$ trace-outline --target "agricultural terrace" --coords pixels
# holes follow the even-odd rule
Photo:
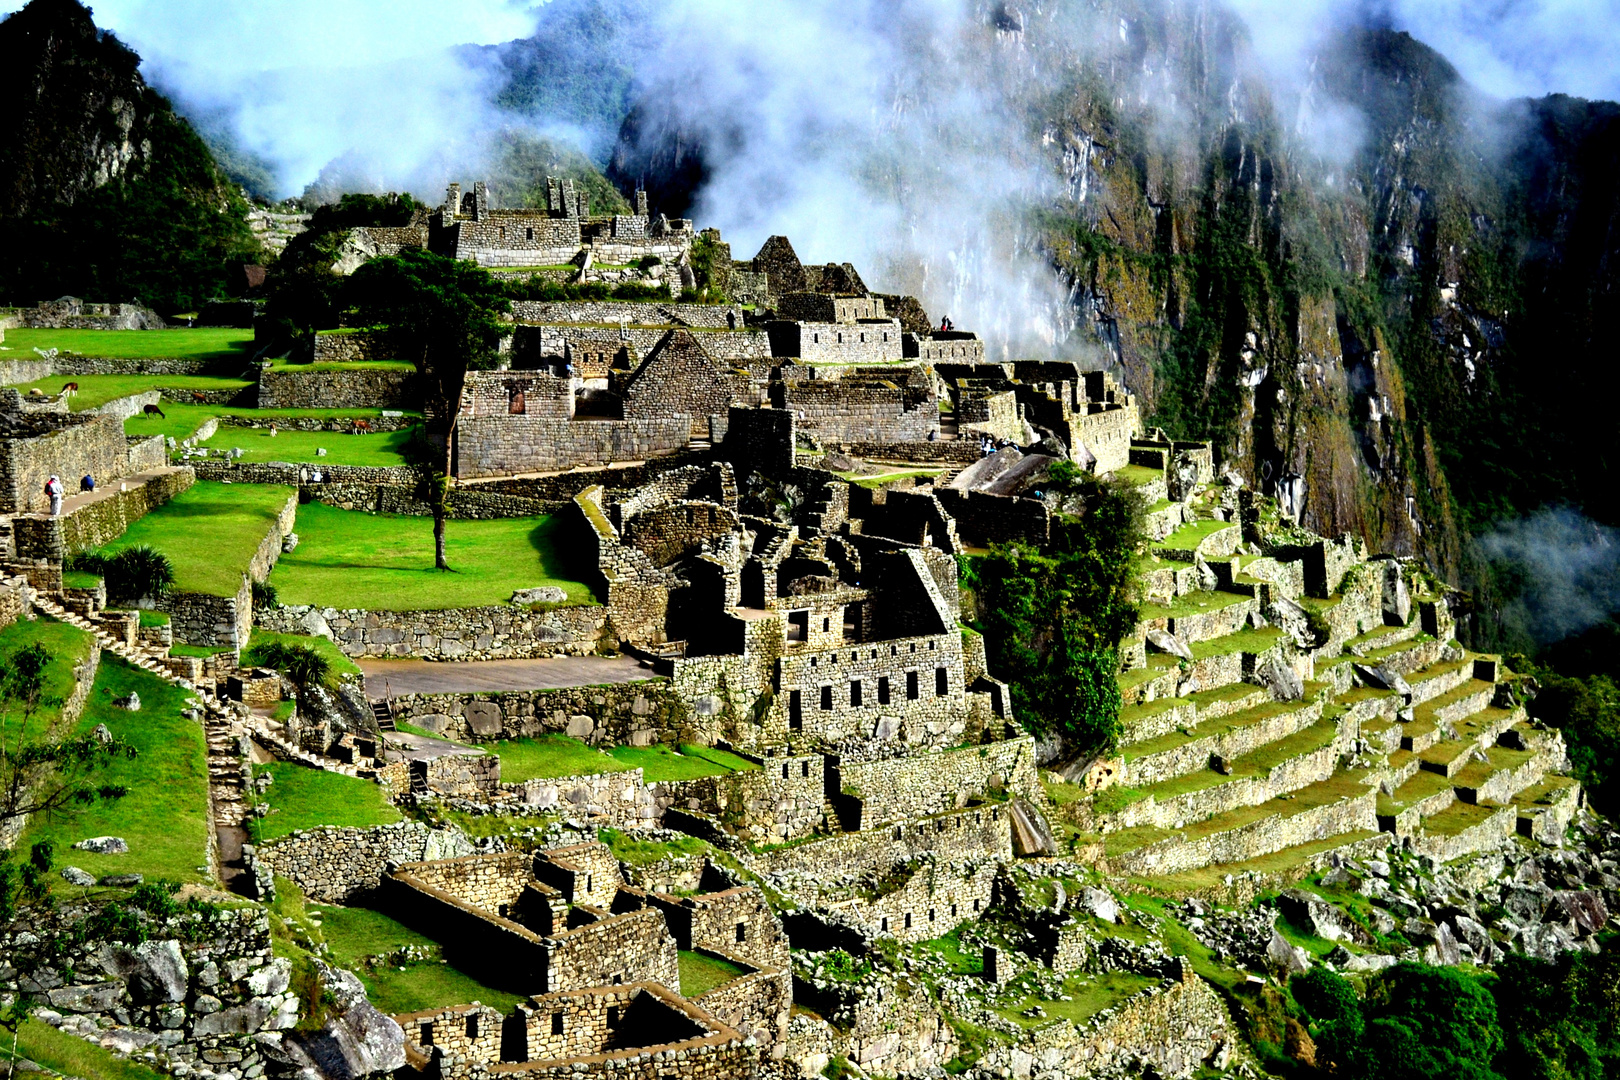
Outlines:
[[[241,449],[245,451],[240,460],[248,462],[314,463],[380,467],[408,465],[407,448],[415,434],[414,429],[360,434],[327,431],[313,432],[282,430],[272,437],[268,428],[247,428],[221,425],[214,435],[200,444],[212,450]]]
[[[145,545],[167,556],[173,568],[175,590],[234,597],[241,586],[241,578],[294,490],[288,486],[229,484],[200,481],[171,501],[132,523],[123,535],[99,551],[108,557],[126,548]]]
[[[594,598],[568,554],[559,516],[447,522],[446,549],[451,572],[435,570],[433,527],[431,518],[372,514],[311,503],[299,507],[296,528],[301,540],[296,550],[281,557],[271,578],[281,602],[354,609],[429,610],[505,604],[515,590],[549,585],[563,588],[570,604],[594,603]]]
[[[382,416],[384,410],[369,408],[316,409],[262,409],[201,404],[164,403],[160,406],[163,416],[136,415],[125,421],[125,434],[142,437],[160,435],[180,440],[189,438],[207,421],[214,418],[237,417],[264,424],[290,418],[309,418],[345,421],[357,419],[374,420]],[[153,381],[153,385],[168,385],[167,380],[158,376],[141,376]]]
[[[56,395],[69,382],[77,383],[80,389],[67,400],[71,411],[83,411],[101,406],[113,400],[157,389],[203,392],[228,391],[235,393],[247,391],[256,384],[244,378],[201,375],[168,375],[148,373],[109,375],[56,375],[26,383],[14,384],[16,389],[25,395],[35,388],[48,395]],[[167,413],[170,407],[166,404],[161,407]]]
[[[317,362],[300,362],[283,358],[270,361],[271,368],[280,371],[311,373],[322,373],[359,370],[396,371],[415,371],[413,362],[400,360],[368,360]]]
[[[137,750],[136,758],[118,760],[97,773],[97,784],[123,785],[129,791],[123,798],[32,819],[19,844],[21,851],[46,838],[55,843],[58,864],[73,864],[97,876],[137,872],[149,879],[205,882],[209,842],[207,753],[202,726],[179,715],[191,695],[177,686],[133,666],[109,652],[104,652],[84,711],[74,733],[86,736],[101,724]],[[113,834],[128,841],[129,853],[106,855],[70,849],[80,839]],[[46,639],[60,638],[65,630],[84,637],[82,632],[63,624],[42,622],[16,624],[0,634],[2,640],[23,628],[44,630]],[[140,711],[130,712],[112,703],[133,693],[139,695]],[[53,672],[59,668],[71,680],[72,661],[53,652]]]
[[[757,765],[737,755],[718,748],[683,744],[676,748],[659,744],[646,747],[618,746],[598,750],[571,736],[552,733],[535,737],[464,745],[497,755],[501,762],[501,780],[510,784],[529,780],[605,774],[641,768],[645,782],[678,781],[759,769]],[[416,735],[445,741],[441,737],[403,721],[398,730]]]
[[[252,820],[251,827],[255,843],[264,843],[296,831],[328,826],[366,827],[402,821],[402,815],[387,801],[383,787],[371,781],[288,762],[273,762],[255,768],[255,778],[268,773],[272,782],[257,799],[268,808],[266,815]]]
[[[34,349],[58,349],[63,355],[115,359],[181,359],[212,360],[222,362],[250,361],[254,338],[252,329],[226,328],[181,328],[160,330],[14,329],[6,331],[5,340],[0,345],[0,360],[38,360]]]

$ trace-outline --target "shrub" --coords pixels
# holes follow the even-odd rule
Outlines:
[[[174,579],[172,564],[167,556],[146,545],[138,545],[122,550],[105,560],[103,573],[110,596],[122,601],[134,601],[159,598],[168,590]]]
[[[268,611],[275,610],[279,605],[276,587],[267,582],[254,581],[251,585],[252,601],[252,606],[255,611]]]
[[[310,645],[268,642],[250,647],[245,657],[254,664],[279,670],[301,688],[305,689],[318,685],[330,686],[334,681],[329,661]]]

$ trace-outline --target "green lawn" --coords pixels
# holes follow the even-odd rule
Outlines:
[[[68,329],[15,329],[6,331],[5,340],[0,346],[0,359],[36,359],[33,348],[56,349],[81,356],[120,359],[181,358],[194,359],[216,359],[221,361],[250,360],[253,337],[253,330],[230,328],[181,328],[162,330],[116,331]]]
[[[338,965],[356,972],[365,984],[371,1003],[386,1014],[404,1013],[476,1000],[508,1013],[523,997],[485,986],[449,964],[434,960],[408,964],[402,969],[382,963],[372,965],[361,962],[367,957],[384,957],[405,945],[434,948],[437,943],[379,912],[365,908],[309,904],[309,910],[321,914],[321,933]]]
[[[263,410],[242,407],[199,404],[165,404],[161,405],[163,417],[141,415],[125,420],[125,433],[132,436],[160,435],[181,440],[191,437],[205,421],[217,417],[239,417],[266,423],[278,418],[379,419],[383,410],[372,408],[320,409],[285,409]]]
[[[501,760],[501,780],[506,783],[520,783],[530,779],[544,779],[625,771],[635,766],[621,762],[609,754],[592,748],[579,740],[565,735],[552,733],[532,738],[501,741],[484,745],[485,749],[497,754]]]
[[[200,481],[171,501],[133,522],[121,537],[101,549],[107,555],[132,546],[147,545],[166,555],[174,568],[174,589],[223,596],[235,596],[250,562],[294,490],[288,486],[233,484]]]
[[[243,658],[250,663],[261,663],[255,654],[257,649],[265,645],[275,643],[289,646],[300,645],[310,647],[326,659],[334,675],[351,674],[357,676],[362,676],[361,669],[339,649],[335,642],[323,636],[275,633],[255,628],[250,633],[248,647]]]
[[[995,1010],[1005,1018],[1027,1029],[1041,1026],[1055,1019],[1069,1020],[1079,1027],[1103,1009],[1117,1005],[1129,997],[1154,984],[1156,980],[1129,972],[1112,972],[1097,976],[1074,976],[1062,984],[1069,1001],[1055,1001],[1039,998],[1032,995],[1015,1005],[999,1007]],[[1045,1013],[1045,1017],[1027,1017],[1022,1010],[1038,1004]]]
[[[71,694],[76,684],[73,670],[89,653],[93,640],[88,633],[66,624],[42,619],[32,621],[20,620],[0,630],[0,669],[9,670],[11,656],[34,643],[42,646],[52,658],[44,675],[43,703],[28,723],[26,732],[43,731],[58,723],[61,717],[61,702]],[[0,733],[4,733],[9,744],[15,730],[12,725],[21,725],[21,712],[8,709],[0,712]]]
[[[121,1059],[105,1048],[54,1028],[38,1020],[28,1019],[18,1031],[17,1055],[67,1076],[90,1078],[97,1080],[163,1080],[163,1075],[139,1063]],[[8,1031],[0,1036],[0,1060],[8,1060],[12,1049],[10,1035]]]
[[[272,370],[295,373],[329,373],[361,369],[366,370],[415,371],[415,365],[408,361],[388,360],[338,361],[314,363],[302,363],[279,359],[272,362]]]
[[[725,984],[747,973],[746,969],[722,958],[688,950],[678,950],[679,991],[682,996],[691,999]]]
[[[578,580],[565,555],[560,516],[448,522],[447,553],[452,572],[434,570],[432,522],[426,517],[378,515],[310,503],[299,508],[296,529],[302,541],[295,551],[282,557],[271,578],[283,603],[380,610],[423,610],[503,604],[516,589],[548,585],[562,586],[570,602],[587,603],[593,600],[590,588]]]
[[[401,813],[385,800],[381,786],[370,781],[287,762],[274,762],[255,768],[255,775],[268,771],[273,781],[260,798],[275,811],[253,822],[254,842],[264,843],[296,831],[327,825],[364,827],[402,821]]]
[[[131,872],[183,882],[209,880],[197,867],[206,865],[208,843],[206,746],[201,725],[178,715],[190,694],[104,651],[90,698],[76,731],[86,735],[101,723],[137,749],[138,757],[119,761],[96,775],[96,782],[127,786],[128,794],[119,800],[31,821],[19,846],[24,849],[47,837],[56,842],[58,865],[76,865],[96,875]],[[121,836],[129,842],[129,854],[102,855],[70,849],[76,841],[103,835]],[[113,706],[112,699],[138,692],[142,709],[133,713]],[[71,887],[57,881],[58,892]]]
[[[520,783],[526,780],[601,774],[641,767],[647,782],[684,780],[759,768],[747,760],[722,750],[682,744],[679,751],[662,744],[645,747],[618,746],[602,752],[570,736],[552,733],[537,737],[482,744],[482,748],[500,757],[502,782]]]
[[[70,408],[76,412],[99,406],[114,399],[160,388],[174,388],[199,391],[229,390],[242,391],[254,384],[244,379],[226,377],[152,374],[121,374],[117,375],[56,375],[29,383],[15,384],[16,388],[25,395],[34,387],[51,396],[58,393],[67,382],[77,382],[80,388],[69,400]],[[160,406],[166,413],[169,405]]]
[[[245,451],[241,460],[247,462],[319,463],[337,465],[386,467],[407,465],[406,448],[414,433],[413,429],[365,434],[354,434],[328,431],[314,432],[283,430],[273,437],[268,430],[222,425],[213,436],[200,444],[213,450],[239,448]],[[328,451],[324,457],[316,453],[320,448]]]
[[[634,866],[647,866],[672,856],[701,856],[710,850],[707,842],[693,836],[682,836],[669,840],[648,840],[637,830],[624,831],[610,828],[602,828],[598,834],[598,839],[608,845],[617,859]]]
[[[1226,529],[1235,527],[1235,523],[1210,519],[1196,521],[1184,524],[1168,537],[1153,546],[1177,550],[1194,550],[1205,540],[1216,533]]]

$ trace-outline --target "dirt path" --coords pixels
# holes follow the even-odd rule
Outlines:
[[[367,696],[374,700],[389,694],[418,693],[465,693],[516,691],[628,682],[655,677],[650,669],[634,658],[588,656],[460,662],[434,662],[418,660],[356,660],[364,673]]]

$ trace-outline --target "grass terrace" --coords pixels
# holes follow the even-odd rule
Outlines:
[[[360,434],[326,431],[311,432],[283,429],[273,436],[268,429],[249,428],[221,425],[214,435],[200,444],[212,450],[244,449],[245,453],[240,460],[246,462],[277,462],[379,467],[402,466],[410,463],[407,450],[415,434],[415,429]],[[325,449],[327,455],[321,456],[317,451]]]
[[[1153,546],[1177,550],[1195,550],[1200,544],[1211,536],[1223,530],[1235,527],[1233,522],[1210,519],[1196,521],[1185,524],[1163,540],[1156,542]]]
[[[1248,826],[1273,815],[1289,817],[1333,803],[1367,794],[1368,788],[1357,775],[1341,770],[1331,777],[1259,805],[1239,807],[1187,825],[1181,829],[1165,829],[1152,826],[1138,826],[1109,833],[1105,838],[1105,852],[1112,857],[1173,837],[1191,841]]]
[[[1252,600],[1250,596],[1234,593],[1203,591],[1187,593],[1177,597],[1169,604],[1142,604],[1140,610],[1140,620],[1144,623],[1155,619],[1168,618],[1181,618],[1215,611]]]
[[[1126,465],[1114,471],[1111,475],[1135,486],[1141,486],[1164,478],[1164,470],[1135,465]]]
[[[570,736],[553,733],[537,737],[484,744],[482,748],[494,753],[501,758],[501,778],[503,782],[519,783],[532,779],[546,779],[617,772],[641,767],[647,782],[683,780],[750,770],[759,768],[747,760],[722,750],[683,744],[678,751],[662,744],[645,747],[618,746],[607,751],[597,750]]]
[[[173,565],[175,590],[235,597],[252,558],[269,533],[286,502],[295,493],[289,486],[232,484],[200,481],[167,503],[133,522],[121,537],[99,550],[107,556],[129,547],[145,544],[166,555]]]
[[[178,715],[191,695],[178,687],[130,665],[109,652],[103,653],[91,694],[74,733],[88,736],[100,723],[137,749],[137,758],[119,760],[95,775],[95,783],[125,785],[129,794],[117,800],[31,820],[18,848],[23,851],[44,838],[56,842],[59,865],[76,865],[97,876],[131,872],[183,882],[207,881],[208,875],[197,870],[206,864],[209,841],[207,751],[201,725]],[[128,841],[129,854],[104,855],[70,849],[74,842],[101,835],[116,835]],[[133,713],[112,705],[112,699],[138,693],[142,709]],[[81,632],[60,624],[39,622],[33,625]]]
[[[720,957],[689,950],[678,950],[679,994],[689,999],[704,994],[748,973],[747,969]]]
[[[76,684],[74,670],[89,654],[94,642],[89,633],[64,623],[41,619],[33,621],[18,621],[0,631],[0,665],[9,668],[9,657],[21,650],[37,643],[52,657],[44,676],[43,701],[26,728],[29,733],[46,730],[61,719],[61,704],[72,692]],[[0,730],[9,733],[9,725],[22,723],[20,712],[14,717],[8,712],[0,712]]]
[[[245,390],[254,384],[246,379],[197,375],[120,374],[116,375],[55,375],[28,383],[14,384],[16,389],[26,396],[32,388],[54,397],[68,382],[77,382],[80,389],[68,400],[71,411],[82,411],[100,406],[112,400],[160,388],[175,388],[180,390],[201,392],[226,390],[237,392]],[[167,413],[169,405],[159,405]]]
[[[309,904],[308,911],[318,922],[321,935],[332,951],[333,962],[358,973],[373,1004],[384,1013],[401,1013],[478,1000],[506,1013],[524,998],[488,987],[440,959],[395,963],[402,948],[412,946],[437,954],[438,944],[382,913],[368,908]]]
[[[138,415],[125,420],[126,435],[143,437],[157,435],[182,440],[189,438],[207,421],[214,418],[235,417],[266,424],[280,419],[313,418],[328,420],[375,419],[382,417],[383,410],[371,408],[319,409],[266,409],[200,404],[175,404],[165,403],[160,406],[164,417]]]
[[[1103,1010],[1119,1003],[1156,983],[1154,979],[1128,972],[1111,972],[1098,976],[1079,975],[1066,980],[1063,985],[1064,994],[1069,1000],[1051,1001],[1032,995],[1011,1006],[1000,1006],[996,1010],[1001,1016],[1027,1030],[1044,1026],[1056,1020],[1066,1020],[1079,1027]],[[1026,1016],[1025,1010],[1037,1004],[1045,1016]]]
[[[190,359],[246,362],[250,360],[254,335],[251,329],[225,328],[179,328],[159,330],[12,329],[7,331],[4,343],[0,345],[0,359],[37,359],[34,349],[56,349],[75,356],[115,359]]]
[[[288,762],[273,762],[254,769],[255,777],[267,772],[273,780],[259,800],[271,806],[271,813],[252,822],[253,842],[264,843],[297,831],[328,825],[365,827],[402,821],[400,813],[385,799],[382,787],[374,782]]]
[[[23,1022],[17,1033],[16,1052],[19,1059],[26,1059],[53,1072],[41,1075],[58,1074],[69,1077],[93,1077],[97,1080],[163,1080],[165,1076],[140,1063],[121,1058],[102,1046],[50,1026],[39,1020],[31,1018]],[[10,1034],[6,1032],[0,1048],[0,1060],[9,1061],[12,1048]]]
[[[452,572],[436,571],[431,518],[369,514],[312,503],[299,507],[296,528],[302,540],[296,550],[281,557],[271,578],[283,603],[384,610],[427,610],[504,604],[515,590],[551,584],[563,588],[570,604],[592,604],[595,598],[570,559],[559,516],[449,522],[447,529],[447,553]]]
[[[371,360],[316,362],[300,362],[283,359],[278,359],[271,362],[271,369],[278,372],[297,373],[326,373],[361,370],[398,371],[411,372],[415,370],[414,364],[409,361],[397,360]]]

